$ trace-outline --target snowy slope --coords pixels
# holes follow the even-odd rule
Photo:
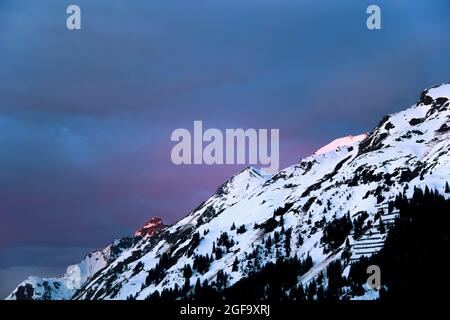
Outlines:
[[[322,147],[315,152],[314,155],[319,155],[327,153],[327,152],[334,151],[340,147],[349,146],[365,139],[369,135],[365,134],[359,134],[361,135],[353,136],[351,135],[333,140],[332,142]]]
[[[14,300],[20,298],[24,299],[43,300],[69,300],[79,288],[93,275],[104,268],[126,249],[132,246],[136,241],[131,238],[124,238],[119,240],[114,241],[114,243],[103,249],[90,252],[85,257],[80,263],[68,267],[64,276],[57,278],[44,278],[31,276],[17,287],[5,300]]]
[[[221,233],[226,232],[232,243],[228,248],[223,247],[223,257],[214,259],[205,273],[194,271],[189,283],[194,284],[198,280],[212,282],[220,269],[230,275],[229,286],[249,274],[249,264],[262,266],[271,261],[275,261],[277,251],[286,254],[286,246],[279,246],[261,254],[252,254],[261,250],[269,237],[274,238],[276,232],[290,229],[293,239],[303,239],[302,243],[290,241],[290,256],[297,256],[303,259],[309,255],[313,260],[313,268],[299,279],[299,283],[306,284],[324,270],[330,262],[341,258],[342,248],[330,252],[321,241],[324,223],[342,217],[348,213],[352,219],[359,217],[364,210],[369,215],[363,223],[376,226],[375,215],[381,210],[384,219],[390,219],[384,211],[388,201],[404,190],[411,196],[415,186],[423,188],[427,186],[443,191],[450,172],[450,129],[449,84],[445,84],[424,91],[415,105],[401,112],[384,117],[369,134],[335,141],[319,150],[314,154],[272,176],[254,168],[246,168],[221,186],[218,191],[187,216],[174,225],[165,227],[155,236],[148,238],[138,238],[134,244],[107,262],[103,269],[95,275],[89,274],[86,282],[80,281],[71,299],[125,299],[130,296],[139,299],[144,299],[157,290],[161,292],[165,288],[182,287],[185,281],[182,270],[185,265],[192,265],[196,255],[212,255],[212,248],[219,246]],[[367,233],[357,240],[350,237],[354,259],[367,254],[366,248],[372,246],[374,252],[383,246],[383,237]],[[163,279],[146,284],[147,273],[155,268],[164,255],[170,257],[164,267]],[[233,271],[232,267],[234,260],[238,260],[238,271]],[[285,208],[282,215],[274,215],[274,210]],[[198,243],[193,242],[194,234],[200,235]]]

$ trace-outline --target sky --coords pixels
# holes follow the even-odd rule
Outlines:
[[[167,223],[174,223],[212,194],[216,188],[246,165],[174,165],[171,161],[171,132],[179,127],[192,130],[194,120],[202,120],[204,128],[279,128],[281,169],[293,164],[335,138],[370,131],[385,114],[399,111],[415,103],[424,88],[450,80],[450,4],[447,0],[343,1],[283,0],[141,0],[84,0],[0,0],[0,297],[4,297],[29,275],[61,276],[68,264],[78,263],[88,251],[106,246],[114,239],[130,235],[153,216],[159,216]],[[66,7],[72,4],[80,5],[82,30],[69,31],[66,27]],[[366,9],[372,3],[381,7],[381,30],[368,30]]]

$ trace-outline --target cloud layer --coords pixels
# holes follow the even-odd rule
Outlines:
[[[325,1],[318,4],[314,1],[251,0],[247,1],[134,1],[126,4],[122,1],[41,1],[3,0],[0,6],[0,275],[23,275],[23,268],[51,268],[60,253],[41,248],[59,248],[79,254],[78,248],[95,248],[105,245],[114,238],[130,234],[152,216],[158,215],[171,224],[194,208],[241,166],[174,166],[170,160],[170,133],[177,128],[192,128],[193,120],[202,120],[205,126],[219,128],[280,128],[281,167],[289,166],[336,137],[369,131],[382,115],[414,103],[423,87],[450,80],[449,6],[448,1],[411,1],[405,2],[379,1],[382,11],[382,31],[368,31],[365,26],[367,3]],[[82,30],[70,32],[65,29],[65,8],[75,2],[82,8]],[[26,259],[13,254],[15,247],[29,249]],[[69,253],[58,266],[80,260]],[[12,287],[1,280],[1,292]]]

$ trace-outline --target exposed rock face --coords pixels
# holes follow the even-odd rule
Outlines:
[[[143,227],[135,232],[135,237],[151,237],[162,230],[165,226],[161,218],[157,217],[153,217]]]

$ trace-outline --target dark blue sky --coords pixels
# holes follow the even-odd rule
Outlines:
[[[422,89],[433,84],[450,81],[450,4],[447,0],[363,1],[212,0],[108,1],[0,0],[0,295],[4,296],[29,274],[43,275],[62,274],[66,265],[80,260],[86,251],[105,246],[113,239],[130,234],[152,216],[159,216],[169,223],[173,223],[213,192],[219,184],[242,167],[236,166],[174,166],[170,160],[170,133],[177,128],[192,128],[193,120],[203,120],[205,127],[230,128],[280,128],[280,167],[291,165],[335,137],[369,131],[384,114],[397,111],[414,103]],[[66,6],[77,3],[82,8],[82,31],[69,31],[65,28]],[[369,31],[366,27],[366,7],[373,3],[382,6],[382,31]]]

